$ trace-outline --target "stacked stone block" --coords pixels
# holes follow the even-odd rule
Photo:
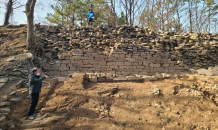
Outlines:
[[[45,68],[56,75],[66,75],[72,72],[79,72],[102,73],[112,72],[119,76],[122,75],[144,74],[151,75],[162,72],[169,73],[175,73],[187,70],[187,68],[192,68],[197,69],[202,68],[206,68],[217,65],[218,61],[217,57],[218,47],[218,34],[202,33],[197,32],[193,33],[185,33],[180,35],[173,32],[160,32],[156,33],[147,28],[134,27],[128,26],[116,26],[80,27],[50,27],[38,36],[45,49],[46,63]]]
[[[93,73],[101,73],[108,74],[106,73],[112,74],[109,76],[114,76],[118,77],[136,75],[153,75],[156,73],[175,73],[185,71],[188,69],[182,64],[176,65],[175,61],[171,61],[168,54],[164,54],[164,52],[158,51],[154,51],[150,49],[144,49],[144,51],[140,51],[136,50],[131,52],[128,51],[129,48],[124,47],[121,49],[111,49],[110,54],[104,54],[100,51],[97,51],[93,49],[84,50],[78,49],[73,49],[69,52],[62,53],[58,57],[59,60],[55,63],[51,65],[47,64],[47,68],[51,74],[63,76],[76,72]],[[134,45],[132,49],[135,47]],[[101,79],[104,80],[106,79]]]

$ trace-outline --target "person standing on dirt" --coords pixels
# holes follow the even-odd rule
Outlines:
[[[37,68],[33,68],[35,69],[32,69],[32,74],[29,75],[29,82],[30,86],[29,86],[30,102],[31,100],[28,112],[28,119],[32,119],[30,120],[36,119],[34,118],[38,115],[34,114],[34,113],[36,106],[38,102],[39,96],[40,91],[41,93],[42,81],[47,78],[48,78],[48,76],[44,76],[40,78],[40,72]]]
[[[88,25],[92,25],[92,23],[94,19],[95,13],[90,9],[89,8],[88,19]]]

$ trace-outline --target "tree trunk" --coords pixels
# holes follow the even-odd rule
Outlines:
[[[179,29],[175,31],[178,32],[180,34],[181,33],[181,29],[180,18],[179,9],[178,0],[176,0],[176,11],[178,22],[178,28],[176,27],[177,28],[175,29]]]
[[[190,32],[192,32],[192,14],[191,9],[190,0],[188,2],[189,15],[190,28]]]
[[[151,11],[153,12],[150,13],[151,21],[150,21],[152,28],[153,26],[153,30],[155,28],[154,25],[154,14],[153,16],[154,12],[154,0],[152,2],[152,7]]]
[[[167,26],[167,33],[171,27],[169,26],[171,26],[171,22],[169,25],[169,15],[168,17],[169,13],[169,3],[167,1],[167,12],[166,16]]]
[[[27,0],[26,6],[26,10],[27,22],[28,23],[27,26],[27,48],[29,49],[34,46],[34,21],[33,23],[34,15],[34,11],[36,0]]]
[[[178,31],[180,35],[181,32],[181,28],[180,21],[180,17],[178,9],[177,9],[176,13],[177,11],[178,24],[178,28],[179,30]]]
[[[118,21],[116,13],[115,13],[116,25],[117,27],[118,25]]]
[[[132,11],[133,9],[132,14],[132,26],[134,24],[135,12],[135,7],[136,9],[135,5],[135,1],[133,0],[132,5],[133,3],[132,7],[133,5],[132,9],[133,7]],[[137,2],[136,1],[136,3],[137,3]]]
[[[196,21],[197,31],[200,31],[199,28],[198,15],[198,10],[197,1],[195,1],[195,13],[196,17],[195,15]]]
[[[118,25],[118,21],[117,16],[115,8],[116,9],[115,3],[116,5],[115,0],[114,1],[114,10],[116,22],[115,20],[116,24],[117,27]]]
[[[128,11],[127,4],[127,0],[125,0],[126,10],[126,23],[128,26]]]
[[[211,14],[210,13],[211,9],[209,5],[209,16],[208,20],[209,24],[209,33],[210,31],[210,16]]]
[[[130,0],[129,3],[129,9],[130,21],[130,26],[132,23],[132,0]]]
[[[63,24],[63,18],[64,20],[63,15],[61,15],[62,19],[62,26]]]
[[[164,22],[165,22],[164,18],[163,14],[164,16],[163,12],[164,13],[163,7],[161,10],[161,14],[162,24],[162,31],[165,31],[165,27]]]
[[[73,21],[72,20],[73,27],[74,25],[75,17],[73,12]],[[75,12],[75,11],[74,10],[74,12]]]
[[[6,11],[5,17],[4,26],[6,26],[10,23],[9,22],[10,15],[12,11],[12,7],[13,3],[12,0],[9,0],[7,4],[7,13]]]

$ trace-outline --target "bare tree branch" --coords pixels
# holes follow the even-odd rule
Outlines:
[[[21,5],[16,7],[15,7],[12,9],[17,9],[26,5]]]

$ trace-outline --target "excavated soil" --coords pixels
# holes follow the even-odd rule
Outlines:
[[[23,98],[23,100],[10,106],[11,112],[9,115],[8,119],[13,121],[17,130],[23,129],[30,130],[100,130],[155,130],[159,129],[174,130],[197,130],[201,129],[214,130],[218,129],[217,123],[217,89],[218,77],[212,76],[214,77],[198,76],[195,77],[191,76],[185,78],[175,79],[167,79],[159,81],[149,82],[126,82],[104,83],[92,83],[83,81],[83,76],[78,75],[63,83],[58,83],[57,80],[45,80],[51,84],[45,83],[46,89],[42,89],[39,102],[37,109],[38,117],[33,121],[27,120],[26,117],[29,101],[27,90],[19,96]],[[196,77],[200,78],[196,81]],[[23,90],[28,88],[22,88]]]

